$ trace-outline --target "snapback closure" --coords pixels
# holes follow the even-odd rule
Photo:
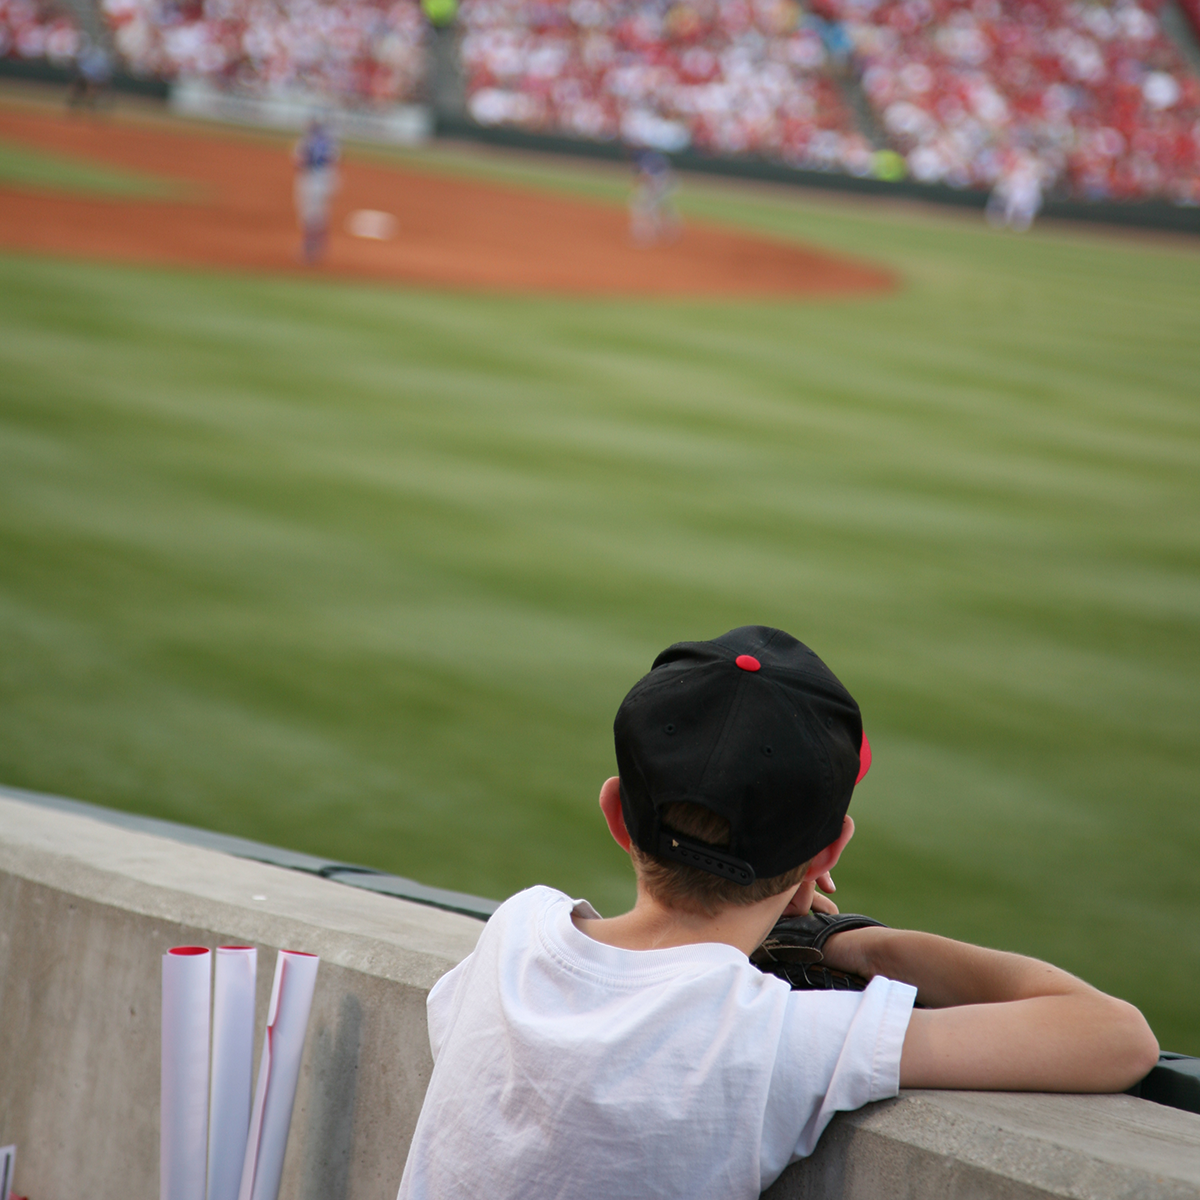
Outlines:
[[[659,832],[657,851],[660,856],[725,878],[744,886],[748,886],[755,882],[756,875],[752,866],[742,859],[663,827]]]

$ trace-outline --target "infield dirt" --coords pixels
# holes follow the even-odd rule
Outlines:
[[[320,274],[474,290],[604,296],[812,298],[886,291],[897,285],[891,272],[790,242],[749,235],[691,220],[676,243],[645,248],[630,243],[627,213],[615,205],[352,159],[343,164],[341,187],[335,201],[329,250]],[[296,261],[298,240],[292,206],[292,166],[282,145],[209,131],[0,108],[0,138],[20,145],[190,185],[187,199],[110,197],[0,186],[0,246],[18,250],[129,262],[313,273]],[[345,216],[357,209],[385,210],[396,218],[395,236],[385,241],[357,239],[345,232]]]

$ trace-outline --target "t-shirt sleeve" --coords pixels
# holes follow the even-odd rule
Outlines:
[[[451,1021],[459,983],[471,956],[469,956],[436,981],[427,996],[427,1023],[432,1056],[436,1062]]]
[[[864,992],[792,992],[772,1079],[763,1146],[764,1175],[777,1163],[776,1174],[789,1162],[812,1154],[821,1133],[837,1111],[849,1111],[898,1094],[900,1057],[917,989],[881,976],[873,979]]]
[[[497,970],[497,955],[503,957],[506,931],[513,927],[523,929],[528,927],[548,901],[557,898],[565,901],[567,897],[548,888],[539,886],[518,893],[504,902],[486,923],[474,950],[435,983],[426,998],[427,1020],[431,1052],[436,1063],[446,1038],[459,1016],[459,1010],[472,994],[472,979],[481,971],[486,975]],[[587,901],[574,901],[576,911],[583,916],[599,916]]]

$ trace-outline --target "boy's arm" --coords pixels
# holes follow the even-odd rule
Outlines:
[[[1132,1005],[1104,994],[1066,972],[1035,959],[982,948],[915,931],[869,928],[834,935],[825,946],[825,964],[869,978],[879,974],[915,985],[925,1009],[914,1009],[904,1043],[900,1067],[900,1086],[909,1087],[1076,1092],[1120,1092],[1142,1078],[1157,1062],[1158,1044],[1141,1013]]]

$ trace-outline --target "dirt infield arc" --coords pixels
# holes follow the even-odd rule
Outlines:
[[[676,244],[645,249],[630,244],[625,211],[617,206],[401,167],[351,160],[345,163],[327,259],[320,274],[487,291],[577,295],[718,298],[820,297],[878,292],[896,286],[891,273],[791,243],[743,234],[691,220]],[[284,147],[256,139],[109,119],[78,118],[10,109],[0,111],[0,137],[35,148],[195,185],[194,197],[183,200],[118,199],[0,187],[0,245],[20,250],[130,262],[301,272],[291,200],[291,165]],[[394,213],[398,231],[390,241],[364,241],[344,232],[345,215],[361,207]]]

